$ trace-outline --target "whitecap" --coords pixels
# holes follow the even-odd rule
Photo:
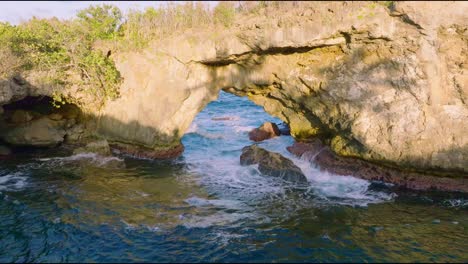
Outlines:
[[[448,199],[443,201],[443,204],[450,207],[459,208],[463,208],[468,207],[468,200],[462,199],[463,198],[459,199]]]
[[[27,186],[27,181],[28,177],[23,174],[25,173],[21,172],[15,172],[6,175],[0,176],[0,191],[15,191],[23,189]]]
[[[85,161],[89,162],[94,165],[99,166],[104,166],[112,162],[123,162],[124,160],[120,158],[112,156],[104,156],[94,153],[78,153],[80,154],[75,154],[70,156],[64,157],[41,158],[37,159],[37,160],[51,163],[53,165],[62,165],[69,162],[81,161]]]

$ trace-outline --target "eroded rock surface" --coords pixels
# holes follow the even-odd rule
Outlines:
[[[337,175],[352,176],[368,180],[372,180],[395,184],[396,186],[415,190],[429,190],[452,191],[468,192],[468,179],[462,177],[462,173],[456,177],[442,177],[439,175],[424,174],[413,172],[405,172],[397,169],[377,165],[360,159],[347,157],[341,157],[335,154],[328,145],[323,144],[318,138],[308,142],[298,142],[287,148],[289,152],[308,160],[313,163],[319,165],[321,170],[327,171]]]
[[[64,141],[67,136],[69,142],[75,141],[73,139],[79,138],[85,131],[76,129],[82,125],[77,123],[79,109],[70,105],[65,105],[58,109],[54,108],[48,100],[43,100],[39,98],[31,97],[24,99],[5,106],[6,108],[0,118],[0,139],[13,146],[51,147],[57,146]]]
[[[110,147],[107,141],[108,140],[98,140],[90,142],[83,147],[78,148],[73,151],[73,154],[88,153],[95,153],[104,156],[110,156],[111,152]]]
[[[281,178],[286,181],[294,182],[299,183],[307,183],[307,179],[299,167],[298,167],[290,160],[284,157],[278,153],[270,152],[266,150],[255,145],[251,145],[243,148],[242,153],[240,157],[240,165],[249,165],[258,164],[258,169],[262,174]]]
[[[136,143],[151,149],[170,149],[176,146],[195,116],[209,102],[217,98],[220,89],[248,98],[264,107],[266,111],[288,123],[295,138],[302,139],[314,136],[320,137],[337,153],[343,156],[356,157],[376,162],[423,170],[461,171],[468,172],[468,117],[467,98],[468,33],[467,29],[468,11],[466,2],[396,2],[392,8],[369,2],[323,2],[305,10],[293,10],[276,14],[245,17],[228,30],[218,30],[215,37],[212,30],[181,34],[156,43],[142,52],[115,54],[115,60],[124,80],[121,90],[122,98],[108,104],[102,112],[98,132],[113,141]]]
[[[354,157],[407,169],[443,171],[468,174],[468,73],[468,6],[466,2],[395,2],[387,7],[376,2],[348,2],[318,2],[308,7],[270,13],[261,12],[240,17],[230,29],[223,28],[189,31],[153,42],[148,48],[137,52],[112,52],[113,59],[124,80],[120,88],[120,98],[106,103],[103,109],[90,109],[96,121],[96,133],[113,144],[125,145],[122,149],[150,157],[179,155],[183,149],[180,140],[197,114],[211,101],[217,99],[220,89],[248,98],[290,125],[292,136],[299,140],[317,136],[341,156]],[[0,105],[34,94],[51,95],[51,90],[29,79],[16,79],[0,81]]]
[[[43,118],[37,119],[20,125],[16,125],[5,131],[2,131],[0,137],[6,142],[12,145],[19,146],[24,146],[47,147],[55,146],[63,141],[66,133],[64,126],[66,125],[65,122],[55,121],[45,117]]]

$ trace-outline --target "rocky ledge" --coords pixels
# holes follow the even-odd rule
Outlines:
[[[321,170],[327,171],[339,175],[348,176],[352,176],[368,180],[380,181],[394,184],[399,187],[416,190],[428,190],[451,191],[468,192],[468,179],[461,177],[442,177],[439,175],[434,175],[402,171],[395,168],[386,167],[355,158],[343,157],[335,154],[328,145],[323,144],[319,139],[315,139],[308,142],[297,142],[293,145],[287,148],[288,151],[319,166]]]
[[[266,150],[255,145],[251,145],[243,148],[242,153],[240,157],[240,165],[249,165],[258,164],[258,169],[262,174],[283,179],[283,180],[296,183],[307,183],[307,179],[299,167],[298,167],[290,160],[284,157],[278,153],[270,152]]]
[[[189,31],[152,42],[142,51],[112,51],[111,57],[123,79],[118,99],[108,102],[100,109],[87,105],[96,126],[87,126],[89,133],[105,139],[123,151],[151,158],[179,156],[183,149],[180,140],[197,114],[223,90],[241,96],[245,96],[288,124],[295,139],[302,140],[318,137],[334,152],[342,156],[400,168],[462,178],[468,176],[468,87],[467,83],[468,57],[468,10],[465,2],[394,2],[389,6],[380,3],[352,1],[348,2],[318,2],[306,8],[293,8],[287,12],[261,13],[237,18],[232,27]],[[28,96],[51,95],[51,90],[25,76],[26,80],[0,80],[0,105],[8,104]],[[83,96],[77,92],[70,96]]]

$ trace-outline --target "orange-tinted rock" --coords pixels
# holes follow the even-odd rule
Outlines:
[[[249,139],[257,142],[272,138],[278,136],[280,136],[280,131],[276,124],[269,122],[265,122],[263,125],[249,132]]]
[[[462,176],[458,178],[451,178],[432,175],[421,173],[403,171],[372,163],[357,158],[343,157],[337,155],[327,146],[317,139],[307,142],[297,142],[287,148],[288,151],[298,156],[305,158],[314,163],[320,166],[320,169],[339,175],[352,176],[368,180],[376,180],[394,184],[400,187],[417,190],[429,190],[452,191],[468,192],[468,179]]]

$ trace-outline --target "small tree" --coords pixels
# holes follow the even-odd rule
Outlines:
[[[122,14],[119,8],[113,5],[105,4],[101,6],[91,6],[85,9],[78,12],[77,16],[89,29],[93,40],[98,39],[111,39],[115,37],[119,27],[122,22]]]
[[[231,25],[233,23],[235,16],[235,8],[233,3],[231,2],[219,2],[217,6],[214,8],[213,13],[215,23],[220,23],[227,27]]]

